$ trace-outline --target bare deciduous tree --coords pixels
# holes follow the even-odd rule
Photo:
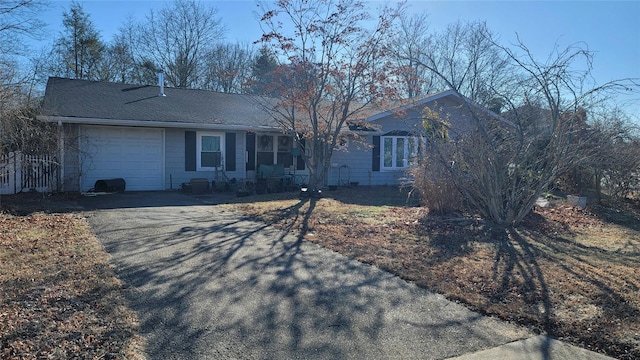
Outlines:
[[[595,194],[595,200],[599,202],[604,192],[608,195],[617,198],[629,197],[640,184],[640,138],[636,132],[637,128],[629,119],[628,115],[616,108],[605,108],[601,111],[592,110],[588,129],[589,135],[589,146],[597,150],[592,157],[563,177],[566,183],[561,184],[567,190],[580,194],[591,193]]]
[[[273,44],[274,51],[289,63],[278,67],[274,89],[279,98],[274,107],[272,103],[263,104],[279,123],[283,131],[294,136],[299,146],[305,150],[303,157],[310,174],[309,183],[311,189],[322,185],[341,131],[350,123],[360,118],[367,104],[381,99],[388,95],[385,85],[389,76],[382,50],[397,12],[387,8],[383,9],[374,28],[368,30],[365,26],[370,19],[363,2],[350,0],[312,2],[295,0],[278,2],[276,9],[270,9],[263,5],[264,14],[261,20],[268,30],[262,37],[263,42]]]
[[[25,36],[33,38],[39,38],[42,34],[44,23],[38,19],[38,13],[44,9],[47,1],[41,0],[4,0],[0,2],[0,54],[4,55],[13,54],[22,54],[28,50],[21,38]]]
[[[201,86],[200,80],[204,69],[204,61],[203,57],[208,49],[218,42],[224,33],[220,18],[216,15],[218,10],[203,3],[190,0],[177,0],[157,13],[152,11],[148,16],[146,23],[142,25],[140,40],[141,59],[140,64],[150,63],[164,70],[166,80],[172,86],[182,88],[196,88]]]
[[[403,55],[396,57],[396,67],[394,74],[398,77],[399,89],[401,89],[399,96],[409,98],[427,94],[431,91],[434,82],[433,75],[423,66],[418,65],[414,60],[421,58],[421,54],[427,49],[431,48],[435,37],[429,32],[428,17],[426,13],[416,14],[410,17],[405,13],[400,18],[399,29],[392,39],[393,51]]]
[[[19,74],[20,67],[18,58],[29,54],[30,49],[25,44],[24,38],[41,39],[45,25],[42,21],[38,20],[38,12],[45,10],[46,0],[4,0],[0,2],[0,92],[4,92],[15,93],[15,86],[23,86],[26,84],[30,87],[29,80],[33,77]],[[2,104],[2,108],[6,108],[9,104]],[[0,97],[5,97],[1,93]]]
[[[496,92],[500,92],[507,88],[511,77],[509,69],[510,65],[504,53],[496,44],[495,36],[488,28],[485,22],[477,22],[467,23],[457,22],[448,26],[443,32],[423,35],[420,43],[413,46],[407,46],[408,42],[395,42],[388,48],[394,55],[398,62],[411,64],[412,68],[418,69],[424,78],[429,80],[432,89],[440,91],[452,89],[478,104],[500,110],[498,105],[503,104],[496,97]],[[412,28],[420,29],[426,26],[421,22],[426,22],[426,18],[413,18]]]
[[[250,46],[246,45],[225,43],[226,44],[219,44],[208,50],[205,56],[205,75],[204,88],[210,90],[231,93],[245,93],[247,88],[251,73],[251,66],[254,56]]]
[[[38,106],[38,99],[34,98],[30,91],[30,82],[25,80],[15,67],[13,72],[0,72],[0,128],[0,154],[10,151],[20,151],[30,154],[54,154],[57,149],[57,130],[55,125],[43,123],[35,119]]]
[[[97,75],[96,80],[136,84],[140,82],[140,77],[136,75],[139,73],[139,69],[134,52],[137,42],[136,28],[137,26],[132,18],[128,18],[119,28],[118,32],[115,34],[110,42],[106,44],[96,70]]]
[[[33,0],[2,0],[0,4],[0,146],[0,152],[20,150],[31,153],[48,150],[54,144],[56,132],[50,133],[46,124],[37,123],[34,118],[37,105],[32,93],[33,83],[33,75],[26,75],[19,70],[17,56],[23,56],[28,49],[22,41],[24,37],[39,38],[42,34],[44,24],[38,20],[38,12],[44,10],[45,1]]]

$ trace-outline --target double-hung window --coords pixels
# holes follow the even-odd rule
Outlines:
[[[382,154],[381,159],[381,170],[395,170],[406,169],[411,164],[418,153],[419,143],[419,138],[406,136],[383,136],[381,139]]]
[[[221,169],[223,161],[224,138],[224,134],[216,133],[199,132],[197,138],[197,170],[204,170],[202,171]]]

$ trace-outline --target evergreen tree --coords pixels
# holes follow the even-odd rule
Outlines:
[[[275,79],[275,71],[278,67],[277,61],[272,51],[266,46],[262,46],[259,51],[260,53],[255,59],[252,69],[252,76],[253,80],[251,84],[251,91],[253,94],[266,95],[275,95],[275,87],[273,83]]]
[[[105,47],[100,38],[100,36],[88,14],[84,10],[81,4],[73,2],[68,12],[63,13],[63,23],[64,29],[60,37],[56,43],[56,51],[60,57],[63,63],[63,71],[65,75],[78,79],[96,79],[98,76],[97,66],[103,54]]]

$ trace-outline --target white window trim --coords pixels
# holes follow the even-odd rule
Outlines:
[[[222,170],[224,166],[225,162],[225,134],[217,132],[199,132],[199,130],[196,134],[196,171],[214,171],[217,169],[214,167],[205,167],[201,166],[202,140],[202,136],[215,136],[220,137],[221,163],[221,167],[217,170]]]
[[[389,171],[406,170],[411,162],[411,159],[406,157],[408,155],[414,155],[418,154],[418,148],[419,144],[422,140],[418,137],[412,136],[399,136],[396,135],[392,136],[380,136],[380,171]],[[405,153],[405,157],[402,161],[403,163],[401,167],[396,164],[396,151],[397,147],[396,145],[399,138],[405,139],[404,151]],[[385,166],[384,159],[385,161],[385,139],[389,138],[393,139],[392,144],[392,166]],[[415,140],[413,143],[415,148],[411,152],[409,148],[410,140],[411,139]]]

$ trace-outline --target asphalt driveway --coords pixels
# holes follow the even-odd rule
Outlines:
[[[92,197],[83,201],[91,227],[113,258],[119,276],[127,285],[132,306],[139,314],[142,334],[148,340],[148,359],[443,359],[489,348],[532,336],[526,329],[474,313],[442,297],[419,288],[373,266],[365,265],[257,222],[250,221],[215,204],[216,197],[197,198],[174,192],[128,193]]]

